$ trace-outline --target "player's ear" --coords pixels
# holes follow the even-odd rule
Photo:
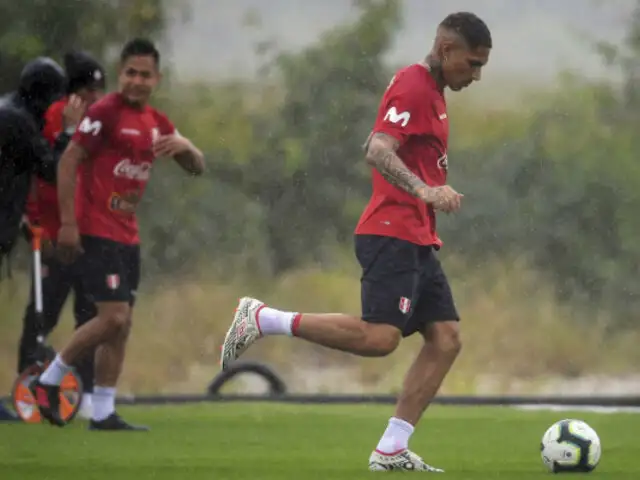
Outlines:
[[[454,49],[454,43],[448,39],[444,39],[440,44],[439,59],[442,64],[446,64],[450,58],[452,53]]]

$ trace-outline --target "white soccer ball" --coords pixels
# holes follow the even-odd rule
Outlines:
[[[553,473],[578,472],[590,472],[594,470],[600,461],[601,455],[601,444],[597,433],[583,421],[572,419],[566,419],[555,423],[547,430],[542,439],[541,446],[541,456],[546,467]]]

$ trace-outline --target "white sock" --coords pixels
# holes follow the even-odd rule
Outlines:
[[[92,394],[90,393],[84,393],[82,398],[81,407],[87,409],[92,409]]]
[[[92,393],[84,393],[82,398],[81,407],[80,405],[79,415],[81,418],[90,419],[92,418],[93,407],[92,406]]]
[[[93,411],[92,419],[95,421],[102,421],[109,417],[113,413],[115,412],[115,402],[116,388],[95,386],[91,399],[92,403]]]
[[[285,312],[268,307],[265,306],[258,311],[257,318],[259,329],[262,335],[292,335],[292,322],[297,313],[289,312]]]
[[[414,430],[414,426],[405,421],[395,417],[391,417],[384,433],[380,440],[376,449],[379,453],[388,454],[394,454],[408,448],[409,439]]]
[[[59,354],[58,354],[45,371],[41,374],[40,378],[40,382],[45,385],[60,385],[64,377],[71,368],[63,362]]]

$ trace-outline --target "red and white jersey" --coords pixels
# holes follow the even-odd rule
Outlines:
[[[447,153],[449,124],[444,94],[426,67],[417,63],[397,71],[382,98],[372,133],[383,133],[391,136],[399,141],[398,156],[412,172],[430,186],[441,186],[446,183],[448,164]],[[372,194],[354,233],[394,237],[420,245],[432,245],[438,248],[443,244],[436,232],[436,222],[434,208],[389,182],[374,168],[372,174],[373,189]]]
[[[138,224],[134,209],[141,199],[150,176],[155,156],[152,149],[153,143],[158,136],[176,133],[174,126],[166,116],[150,106],[138,109],[127,104],[119,93],[111,93],[92,105],[79,125],[72,139],[86,150],[87,158],[81,166],[77,193],[80,197],[79,229],[81,234],[104,238],[125,244],[139,244]]]

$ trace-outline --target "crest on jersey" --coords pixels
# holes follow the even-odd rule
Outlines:
[[[399,303],[399,309],[403,314],[407,314],[410,310],[411,306],[411,301],[409,298],[405,297],[401,297]]]
[[[438,159],[437,164],[440,169],[447,171],[448,169],[448,156],[446,153],[439,158]]]
[[[106,280],[107,287],[111,290],[117,290],[120,284],[120,279],[119,275],[115,274],[109,274],[111,275],[107,275]]]

